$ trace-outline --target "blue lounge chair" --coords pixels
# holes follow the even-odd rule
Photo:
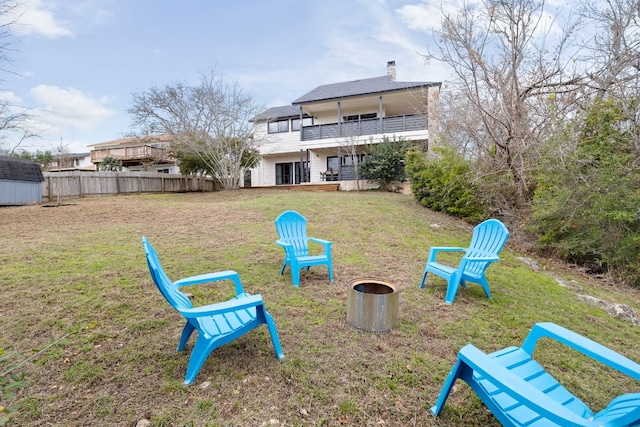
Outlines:
[[[332,242],[318,238],[308,237],[306,227],[307,222],[305,217],[294,211],[285,211],[276,218],[275,223],[279,238],[275,243],[284,249],[285,255],[281,268],[280,275],[284,274],[286,266],[290,266],[294,286],[298,287],[300,283],[300,270],[303,268],[309,269],[309,267],[319,265],[326,265],[328,269],[329,281],[333,282],[333,276],[331,252],[331,248]],[[313,242],[322,246],[322,253],[311,255],[309,249],[309,242]]]
[[[499,260],[498,255],[506,243],[509,233],[503,223],[495,219],[489,219],[476,226],[473,231],[471,242],[468,248],[456,247],[431,247],[422,278],[420,288],[425,288],[427,274],[432,273],[444,278],[448,282],[445,300],[446,304],[453,304],[459,286],[465,287],[467,282],[479,283],[483,288],[487,297],[491,298],[488,284],[485,273],[490,264]],[[435,261],[439,252],[465,252],[456,268]]]
[[[542,338],[551,338],[633,378],[640,381],[640,365],[614,351],[583,336],[552,323],[539,323],[534,326],[521,347],[509,347],[487,355],[469,343],[460,350],[457,361],[446,380],[436,404],[430,409],[435,416],[439,415],[456,380],[461,379],[470,385],[494,416],[505,426],[523,426],[540,427],[544,426],[565,427],[579,426],[590,427],[623,427],[640,425],[640,393],[624,394],[613,399],[606,408],[596,413],[564,387],[537,362],[532,357],[537,342]]]
[[[164,297],[186,320],[177,351],[182,351],[194,330],[199,333],[191,354],[184,382],[187,386],[192,383],[211,352],[215,349],[240,337],[263,323],[267,324],[275,351],[276,357],[280,360],[284,358],[275,324],[271,316],[267,311],[260,295],[251,295],[244,292],[238,273],[234,271],[223,271],[199,275],[172,282],[165,273],[158,258],[155,250],[146,237],[142,236],[142,240],[148,265],[152,279]],[[228,301],[204,306],[193,307],[189,298],[178,289],[183,286],[221,281],[226,280],[234,283],[236,296]]]

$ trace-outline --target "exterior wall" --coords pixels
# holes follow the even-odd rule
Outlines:
[[[0,205],[22,205],[42,202],[42,187],[40,182],[26,181],[0,180]]]
[[[269,134],[267,132],[267,127],[265,122],[256,124],[255,131],[255,137],[257,141],[262,141],[259,150],[262,155],[266,155],[282,153],[288,153],[295,152],[300,150],[300,131],[293,131]]]
[[[430,135],[437,135],[440,131],[440,121],[438,111],[438,107],[440,91],[439,87],[436,86],[429,89],[427,100],[428,106],[427,104],[428,124],[428,130]]]
[[[252,186],[276,186],[276,178],[275,167],[276,163],[294,163],[300,161],[300,152],[297,153],[292,153],[280,155],[275,155],[264,157],[262,161],[258,167],[252,170]],[[304,153],[304,158],[306,161],[306,153]]]
[[[91,158],[90,153],[86,156],[78,159],[79,163],[77,167],[80,169],[87,170],[95,170],[95,165],[91,162]]]
[[[395,117],[409,117],[415,114],[425,114],[427,118],[426,123],[412,126],[414,130],[425,125],[425,129],[407,131],[382,133],[350,137],[313,139],[316,134],[304,132],[306,141],[301,141],[300,131],[293,131],[268,134],[266,122],[255,122],[255,132],[256,140],[263,140],[259,150],[262,156],[262,161],[258,167],[251,170],[251,186],[276,186],[276,163],[290,163],[299,162],[301,149],[304,161],[309,159],[310,183],[322,182],[321,176],[327,169],[327,157],[348,155],[347,147],[355,145],[360,147],[357,152],[361,153],[366,145],[380,143],[384,137],[401,138],[426,144],[431,133],[436,134],[439,128],[437,116],[437,106],[439,95],[439,87],[434,86],[425,91],[395,93],[382,96],[382,118],[386,119],[384,128],[389,129],[386,124],[396,122]],[[380,114],[379,95],[341,101],[340,116],[357,115],[372,113]],[[330,125],[338,122],[338,100],[315,105],[317,111],[313,113],[313,125]],[[399,129],[412,129],[402,125]],[[370,188],[370,185],[364,185],[360,188]],[[372,131],[377,131],[381,128],[375,127]],[[389,112],[391,118],[386,117]],[[345,128],[341,128],[343,133]]]
[[[158,172],[173,174],[181,174],[178,166],[172,163],[166,163],[164,164],[157,164],[147,165],[146,171],[145,171],[143,166],[139,165],[127,167],[123,167],[123,171],[134,172]],[[165,171],[168,170],[168,172]]]

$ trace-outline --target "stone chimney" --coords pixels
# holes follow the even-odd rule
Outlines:
[[[388,61],[387,66],[387,74],[391,82],[395,82],[396,80],[396,65],[395,61]]]

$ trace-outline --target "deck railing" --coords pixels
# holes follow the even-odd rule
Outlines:
[[[92,163],[98,163],[106,157],[113,157],[122,161],[150,159],[159,159],[167,157],[167,149],[154,147],[149,145],[141,145],[137,146],[124,147],[100,149],[91,151],[91,159]]]
[[[351,137],[368,135],[397,133],[411,131],[423,130],[427,129],[427,115],[419,114],[414,115],[405,115],[380,118],[372,119],[367,119],[338,123],[321,124],[303,127],[301,133],[301,141],[307,141],[330,138]]]

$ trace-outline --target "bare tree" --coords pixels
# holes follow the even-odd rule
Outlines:
[[[224,189],[238,189],[243,169],[255,166],[256,156],[248,155],[261,143],[254,138],[253,129],[249,120],[261,111],[262,107],[255,103],[250,95],[244,93],[237,83],[218,75],[213,70],[202,75],[198,85],[192,86],[181,82],[170,84],[162,88],[154,87],[145,92],[133,95],[133,104],[129,111],[134,117],[134,126],[142,129],[144,134],[170,134],[173,138],[174,150],[193,155],[199,158],[213,177],[219,180]]]
[[[60,141],[60,144],[56,146],[53,153],[58,162],[58,170],[59,174],[53,179],[52,184],[54,183],[54,191],[56,195],[56,206],[61,206],[64,199],[68,197],[71,193],[72,181],[73,177],[67,175],[62,173],[63,166],[71,163],[71,154],[67,144]]]
[[[590,88],[596,92],[596,97],[602,99],[608,94],[613,96],[620,97],[632,89],[633,96],[637,96],[637,84],[640,77],[640,0],[603,0],[599,2],[588,2],[584,1],[581,5],[581,14],[593,31],[589,32],[590,37],[585,38],[584,45],[585,49],[588,53],[584,60],[591,65],[587,73],[590,80]]]
[[[626,132],[629,137],[634,138],[632,142],[640,160],[640,135],[637,131],[640,126],[640,106],[638,102],[640,95],[640,0],[604,0],[596,3],[582,2],[581,14],[592,30],[592,36],[583,42],[588,54],[585,59],[591,66],[587,73],[590,82],[587,88],[591,100],[598,102],[609,98],[619,100],[621,109],[628,123],[628,130],[636,129],[636,132]]]
[[[564,53],[571,46],[568,42],[574,24],[570,24],[558,35],[551,36],[552,28],[558,30],[545,20],[544,2],[533,0],[481,0],[477,6],[468,3],[455,15],[445,15],[438,33],[436,53],[429,53],[428,57],[443,61],[451,66],[456,77],[450,86],[454,94],[448,98],[458,106],[449,106],[450,114],[442,114],[443,128],[449,132],[445,139],[459,139],[458,144],[472,150],[469,154],[481,161],[484,176],[500,177],[509,183],[513,200],[497,208],[504,211],[526,207],[530,199],[529,157],[535,153],[535,148],[550,123],[546,109],[552,101],[564,108],[572,104],[563,100],[575,95],[581,79]],[[463,114],[451,114],[451,109]]]
[[[348,159],[350,159],[351,165],[350,165],[353,169],[356,186],[356,190],[360,190],[360,176],[359,172],[360,164],[360,156],[366,147],[366,143],[361,136],[359,136],[358,122],[347,122],[343,124],[343,129],[345,136],[340,148],[345,151]]]
[[[32,127],[30,121],[31,117],[27,109],[21,106],[13,105],[8,99],[0,99],[0,148],[9,147],[4,149],[10,155],[15,154],[19,148],[23,148],[26,141],[39,136],[39,132]],[[10,69],[11,55],[15,50],[15,41],[13,29],[18,25],[20,16],[17,12],[23,4],[19,1],[11,0],[0,0],[0,85],[3,81],[3,75],[7,73],[14,74],[16,73]]]

